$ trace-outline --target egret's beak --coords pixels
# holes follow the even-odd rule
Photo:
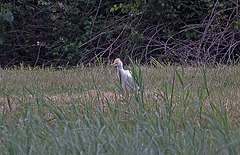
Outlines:
[[[113,66],[117,63],[112,63],[114,64],[110,64],[110,66]]]

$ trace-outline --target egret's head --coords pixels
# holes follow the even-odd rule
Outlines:
[[[114,63],[109,66],[123,67],[122,66],[122,61],[118,58],[117,57],[114,61]]]

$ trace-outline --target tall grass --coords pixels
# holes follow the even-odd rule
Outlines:
[[[55,70],[51,69],[20,70],[16,69],[2,71],[1,92],[0,149],[1,154],[237,154],[240,150],[239,142],[240,136],[238,125],[239,112],[236,108],[235,102],[239,102],[240,98],[235,98],[230,88],[235,87],[237,79],[228,79],[222,74],[238,73],[239,66],[227,68],[212,68],[198,67],[194,68],[176,67],[166,67],[160,68],[140,67],[132,62],[131,68],[135,81],[141,89],[128,95],[123,91],[115,75],[115,70],[106,67],[66,69]],[[226,98],[223,94],[232,96],[226,105]],[[219,76],[215,78],[215,72],[220,72]]]

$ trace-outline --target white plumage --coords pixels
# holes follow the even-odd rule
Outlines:
[[[131,92],[134,88],[134,90],[136,89],[138,90],[139,88],[134,82],[131,72],[129,70],[125,70],[123,69],[123,65],[122,61],[118,58],[117,57],[114,61],[114,63],[109,66],[116,66],[118,71],[117,75],[119,76],[117,77],[121,79],[122,87],[125,90],[123,91]],[[119,75],[120,72],[120,77]]]

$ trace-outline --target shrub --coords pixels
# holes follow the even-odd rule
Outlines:
[[[151,55],[159,60],[179,62],[209,63],[222,62],[227,63],[233,60],[239,61],[239,31],[240,23],[238,10],[239,8],[238,4],[232,1],[213,1],[205,0],[193,1],[181,0],[177,1],[161,0],[154,0],[112,1],[114,0],[100,1],[91,0],[85,1],[81,0],[73,1],[46,1],[42,0],[26,2],[22,0],[12,2],[6,1],[1,7],[0,26],[0,39],[1,47],[0,52],[2,56],[0,61],[2,66],[18,64],[22,62],[35,66],[43,64],[48,65],[52,64],[57,65],[63,65],[67,64],[71,65],[93,63],[96,58],[101,57],[107,60],[113,57],[136,58],[143,62],[148,63]]]

